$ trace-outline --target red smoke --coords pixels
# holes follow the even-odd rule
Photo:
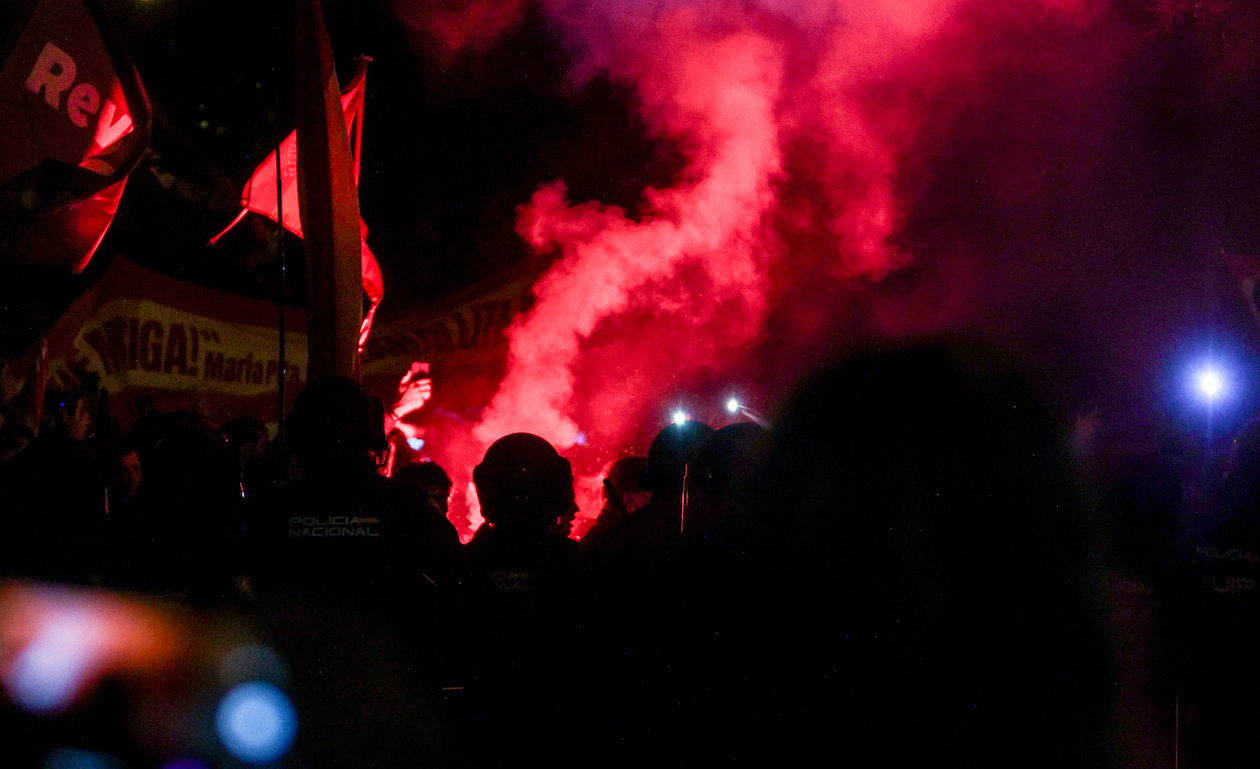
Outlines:
[[[647,189],[636,212],[567,198],[563,179],[546,185],[519,209],[518,232],[537,251],[559,256],[536,288],[537,305],[512,325],[507,375],[473,432],[480,447],[514,430],[538,433],[572,458],[579,474],[591,474],[628,448],[641,452],[676,404],[715,417],[733,385],[765,395],[779,392],[793,376],[854,335],[914,333],[947,327],[972,313],[972,289],[984,278],[965,266],[971,237],[957,234],[941,242],[917,242],[906,220],[934,183],[933,168],[950,143],[955,122],[968,119],[1010,79],[1049,79],[1048,93],[1086,104],[1120,65],[1106,6],[1093,0],[1027,0],[1011,3],[957,0],[767,0],[758,2],[576,2],[548,0],[541,7],[571,47],[576,82],[601,72],[633,88],[646,126],[678,144],[688,165],[669,189]],[[985,159],[1018,184],[1010,189],[1012,207],[1058,182],[1052,158],[1041,157],[1036,120],[992,127],[1035,145],[1004,147]],[[952,274],[924,294],[921,283],[898,285],[896,277],[930,258]],[[1097,139],[1105,125],[1072,143],[1081,164],[1103,150]],[[585,477],[582,515],[598,513],[598,484]],[[949,200],[950,210],[966,210],[967,201]],[[476,463],[473,450],[451,462]]]
[[[579,426],[573,406],[577,359],[602,322],[648,310],[681,320],[683,333],[655,355],[631,367],[666,375],[704,364],[720,366],[757,334],[763,308],[764,284],[760,223],[774,200],[772,180],[780,170],[775,110],[783,61],[777,43],[745,32],[715,37],[702,33],[690,13],[664,19],[651,47],[672,52],[636,77],[645,108],[662,130],[687,139],[693,159],[686,182],[670,190],[650,190],[639,222],[619,210],[592,203],[569,206],[562,183],[542,188],[521,211],[519,231],[537,250],[559,248],[563,256],[536,287],[537,308],[508,331],[511,347],[507,376],[475,432],[485,442],[517,429],[536,433],[565,449],[585,430],[591,439],[624,441],[640,416],[632,406],[601,409],[591,421]],[[725,305],[728,311],[716,319],[714,310]],[[588,394],[598,397],[605,388],[597,387]],[[616,337],[605,344],[619,346]]]

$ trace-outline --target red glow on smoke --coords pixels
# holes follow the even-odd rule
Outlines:
[[[461,542],[466,544],[485,521],[482,515],[479,501],[474,483],[468,482],[464,488],[464,500],[467,510],[467,516],[465,526],[459,526]]]
[[[519,209],[517,231],[536,251],[558,255],[553,267],[536,285],[537,304],[511,327],[507,374],[467,443],[445,459],[471,468],[490,441],[515,430],[537,433],[571,457],[576,471],[583,518],[598,513],[600,467],[628,449],[642,451],[684,393],[713,400],[710,421],[721,420],[728,389],[737,384],[772,398],[806,367],[853,337],[937,331],[967,318],[987,276],[971,263],[971,235],[954,231],[928,243],[907,232],[907,220],[933,185],[933,169],[964,123],[1008,91],[1037,102],[1031,118],[1011,112],[984,126],[999,149],[983,156],[972,173],[995,179],[977,190],[1014,209],[1064,182],[1056,146],[1042,139],[1049,126],[1082,169],[1103,148],[1095,96],[1119,66],[1105,4],[1091,0],[1023,0],[1011,4],[972,0],[766,0],[759,2],[545,2],[540,7],[574,52],[574,81],[602,73],[633,88],[645,123],[656,135],[675,142],[688,163],[671,188],[646,190],[638,211],[569,199],[563,179],[547,184]],[[447,21],[470,35],[484,7],[519,9],[518,3],[472,2]],[[892,279],[927,261],[950,278],[904,285]],[[949,199],[943,222],[969,204]]]
[[[646,391],[636,394],[640,402],[676,371],[691,371],[699,363],[722,365],[756,336],[762,312],[764,269],[759,261],[762,218],[773,202],[772,180],[781,168],[774,111],[783,71],[780,44],[753,33],[708,34],[690,13],[665,18],[636,64],[653,63],[634,74],[645,109],[659,129],[690,143],[692,158],[687,181],[673,189],[648,191],[646,205],[638,222],[619,209],[591,203],[569,206],[562,183],[545,186],[520,213],[519,231],[536,250],[559,249],[562,257],[536,287],[537,303],[533,311],[508,331],[511,346],[507,376],[474,433],[485,443],[515,429],[537,433],[561,448],[572,447],[579,431],[602,441],[623,442],[637,427],[638,409],[600,410],[588,428],[575,422],[576,362],[601,325],[618,318],[632,318],[638,326],[645,312],[667,315],[664,326],[680,324],[682,333],[662,350],[629,350],[638,360],[627,361],[631,375],[655,370],[658,381],[643,381]],[[635,336],[663,341],[651,318]],[[597,397],[606,388],[597,385],[581,394]],[[602,346],[620,348],[616,332]],[[627,380],[611,372],[621,385]]]
[[[397,7],[404,20],[414,27],[423,30],[438,43],[442,56],[449,56],[467,48],[483,52],[493,45],[502,34],[519,24],[524,15],[527,0],[440,0],[426,3],[396,2]]]
[[[580,510],[572,523],[570,537],[578,541],[594,524],[603,506],[603,482],[608,472],[611,461],[601,471],[593,475],[579,477],[575,479],[575,500]]]

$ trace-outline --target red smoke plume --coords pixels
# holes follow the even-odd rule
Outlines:
[[[634,87],[646,125],[681,145],[689,163],[673,188],[646,191],[641,209],[633,214],[593,202],[569,203],[562,181],[543,187],[520,211],[518,231],[538,251],[558,250],[560,258],[536,288],[537,306],[509,330],[511,346],[507,375],[474,434],[483,444],[513,430],[535,431],[563,450],[586,441],[587,472],[664,425],[669,398],[692,389],[710,390],[764,340],[768,316],[792,312],[777,303],[771,277],[877,282],[914,260],[913,249],[892,245],[926,167],[955,115],[968,106],[1011,52],[1004,39],[1012,28],[1043,25],[1068,31],[1097,18],[1089,4],[1048,0],[994,13],[983,3],[886,1],[871,2],[658,3],[547,4],[579,55],[579,76],[601,70]],[[824,312],[824,320],[800,341],[838,331],[834,315]],[[582,513],[592,516],[599,507],[589,499]]]
[[[562,179],[545,186],[520,208],[517,231],[535,250],[559,255],[553,267],[536,286],[537,304],[511,327],[508,372],[464,452],[445,461],[471,467],[480,447],[514,430],[538,433],[569,454],[580,474],[592,474],[621,452],[642,451],[676,404],[715,418],[732,386],[768,398],[850,336],[915,333],[974,319],[976,293],[988,278],[971,255],[978,237],[955,229],[985,206],[1033,210],[1059,186],[1089,183],[1071,174],[1105,155],[1110,113],[1103,93],[1124,62],[1125,26],[1098,0],[794,0],[662,2],[545,0],[540,7],[571,48],[576,82],[600,73],[633,88],[645,125],[680,148],[688,163],[671,188],[646,190],[638,211],[567,199]],[[943,156],[958,150],[955,125],[966,124],[973,139],[960,145],[977,156],[951,165],[960,182],[950,190],[936,174]],[[598,512],[598,483],[585,478],[582,515]],[[1005,113],[996,100],[1011,93],[1035,106]],[[465,4],[471,25],[485,2]],[[987,131],[993,147],[976,148]]]
[[[650,190],[639,222],[619,210],[592,203],[569,206],[562,183],[542,188],[520,212],[519,231],[537,250],[559,248],[563,256],[536,287],[537,308],[508,331],[511,349],[507,376],[474,433],[485,442],[514,429],[535,432],[563,449],[574,445],[583,429],[574,419],[575,362],[602,322],[643,311],[662,313],[682,322],[682,334],[667,346],[671,364],[658,369],[660,354],[640,358],[638,367],[662,377],[701,364],[720,366],[757,335],[763,309],[764,279],[760,223],[774,200],[772,181],[781,169],[775,111],[783,65],[778,43],[748,32],[714,35],[701,30],[694,14],[678,12],[663,20],[635,61],[649,61],[665,49],[671,53],[634,75],[646,111],[661,129],[688,142],[692,159],[687,181],[670,190]],[[639,415],[630,403],[588,415],[588,438],[623,442]],[[611,337],[606,344],[618,347],[621,340]],[[599,398],[603,386],[588,392]],[[643,328],[659,344],[663,339]]]

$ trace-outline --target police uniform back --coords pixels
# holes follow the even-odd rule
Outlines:
[[[444,640],[451,624],[443,594],[453,591],[458,580],[458,538],[452,525],[410,496],[406,487],[376,473],[376,456],[384,449],[383,408],[349,379],[329,376],[312,382],[299,396],[290,420],[290,445],[306,477],[280,490],[256,512],[252,574],[259,607],[292,666],[300,717],[305,711],[307,728],[300,730],[297,748],[308,761],[324,766],[404,765],[415,763],[455,764],[454,719],[442,695]]]

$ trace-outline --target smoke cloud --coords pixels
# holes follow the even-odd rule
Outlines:
[[[541,189],[521,211],[518,231],[536,250],[559,249],[562,257],[536,287],[537,308],[508,331],[511,347],[508,374],[475,433],[485,442],[516,428],[538,433],[560,447],[574,446],[583,430],[574,420],[575,366],[585,344],[610,319],[648,311],[667,315],[685,331],[668,345],[668,362],[644,357],[644,350],[626,350],[659,373],[693,370],[699,364],[720,365],[757,334],[764,308],[764,270],[760,223],[774,201],[772,182],[781,170],[776,111],[784,60],[779,43],[746,31],[717,35],[704,31],[695,13],[678,12],[660,20],[630,62],[656,61],[632,74],[646,110],[660,130],[688,142],[692,161],[685,182],[669,190],[650,190],[638,222],[621,210],[592,203],[569,205],[562,182]],[[625,430],[622,419],[638,416],[633,409],[607,404],[591,428],[599,439],[618,437]],[[662,323],[649,320],[632,336],[662,338],[650,332]],[[603,346],[623,347],[622,334],[614,333]]]
[[[1185,153],[1187,124],[1174,122],[1207,87],[1228,95],[1212,71],[1241,83],[1255,67],[1260,16],[1225,0],[1216,5],[1172,0],[1018,0],[1004,4],[978,0],[538,0],[533,4],[479,1],[440,6],[450,49],[484,47],[522,17],[541,19],[568,49],[574,88],[598,75],[630,90],[643,125],[686,160],[670,185],[644,190],[640,204],[626,209],[569,196],[564,179],[554,179],[520,204],[516,231],[531,248],[556,260],[536,286],[537,303],[511,326],[507,374],[479,422],[443,462],[469,468],[492,440],[512,431],[536,432],[567,453],[578,473],[583,516],[599,510],[599,470],[624,453],[642,452],[676,407],[718,425],[728,395],[767,413],[797,378],[850,344],[969,327],[1046,352],[1046,361],[1103,392],[1112,380],[1148,376],[1155,347],[1183,324],[1187,276],[1203,269],[1176,253],[1202,247],[1184,201],[1216,193],[1202,159],[1230,168],[1229,154]],[[1217,127],[1223,148],[1249,124],[1224,113],[1189,125]],[[1186,41],[1201,41],[1202,64],[1177,56]]]
[[[941,303],[939,291],[918,322],[884,297],[872,302],[859,296],[926,256],[904,233],[908,212],[932,183],[932,162],[948,143],[952,124],[1013,69],[1024,75],[1041,67],[1020,52],[1030,36],[1075,39],[1105,16],[1098,3],[1060,0],[994,5],[964,0],[855,2],[629,2],[567,3],[556,0],[542,6],[573,52],[575,82],[602,72],[633,87],[646,126],[681,147],[687,166],[670,189],[647,189],[636,212],[568,198],[562,179],[541,188],[519,211],[518,232],[536,251],[559,253],[554,266],[536,287],[536,307],[511,327],[508,373],[474,433],[483,445],[513,430],[538,433],[560,448],[573,450],[588,473],[631,445],[642,448],[678,398],[710,395],[742,370],[744,383],[767,376],[748,361],[790,357],[813,345],[836,346],[835,335],[860,332],[844,308],[862,304],[863,322],[900,334],[948,324],[966,302]],[[1093,56],[1076,87],[1096,86],[1099,56]]]

